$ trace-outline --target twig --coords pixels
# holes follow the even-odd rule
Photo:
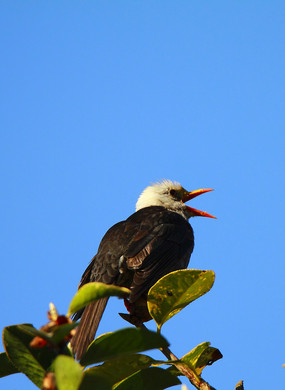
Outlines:
[[[212,387],[205,381],[200,377],[198,378],[196,374],[190,368],[185,365],[181,363],[175,363],[175,367],[185,376],[189,379],[190,383],[199,390],[216,390]],[[162,347],[164,348],[160,348],[160,350],[168,360],[172,360],[175,361],[179,360],[171,351],[168,347]],[[147,330],[149,329],[143,324],[139,326]],[[241,390],[243,389],[239,389],[237,390]]]
[[[195,387],[200,390],[216,390],[200,377],[199,380],[192,370],[188,367],[180,363],[175,363],[176,368],[185,376],[189,379],[190,383]],[[161,351],[168,360],[179,360],[171,351],[168,347],[165,347],[160,349]]]

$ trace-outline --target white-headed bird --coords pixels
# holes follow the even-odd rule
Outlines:
[[[188,221],[190,217],[199,216],[216,218],[207,213],[187,206],[186,202],[201,194],[211,191],[211,189],[201,189],[189,192],[182,187],[179,183],[168,180],[164,180],[146,188],[139,197],[136,206],[136,212],[124,221],[118,223],[111,227],[104,236],[99,246],[98,251],[85,271],[79,284],[79,288],[89,282],[101,282],[130,288],[131,292],[126,304],[132,323],[138,325],[151,319],[147,309],[146,300],[149,289],[163,276],[173,271],[187,268],[194,245],[194,237],[192,228]],[[81,318],[77,331],[71,342],[72,349],[79,360],[90,343],[94,338],[108,299],[104,298],[91,303],[75,315],[75,320]]]

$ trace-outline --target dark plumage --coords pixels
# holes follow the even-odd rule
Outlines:
[[[130,288],[131,292],[127,306],[134,323],[141,323],[150,319],[146,304],[141,302],[145,302],[148,290],[155,283],[163,276],[175,270],[187,268],[194,245],[194,239],[192,227],[187,220],[191,215],[186,216],[181,213],[162,206],[151,206],[141,208],[127,219],[116,224],[107,231],[99,246],[98,252],[94,257],[84,273],[78,288],[89,282],[101,282]],[[95,335],[108,299],[104,298],[92,303],[75,315],[75,320],[81,318],[77,331],[71,342],[72,349],[79,360]],[[179,210],[184,199],[182,195],[185,191],[180,185],[168,182],[167,190],[169,195],[170,188],[177,187],[181,194],[170,195],[174,202],[179,202]],[[184,205],[185,211],[189,214],[192,209]],[[188,198],[190,193],[187,193]]]

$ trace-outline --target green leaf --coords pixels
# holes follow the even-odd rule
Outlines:
[[[173,375],[168,371],[160,368],[154,367],[150,367],[152,368],[147,368],[140,371],[127,378],[114,387],[114,389],[119,390],[134,390],[132,389],[141,390],[161,390],[181,383],[179,379],[174,375]]]
[[[54,327],[50,329],[50,332],[46,332],[41,330],[36,329],[30,326],[21,325],[21,328],[35,337],[40,337],[47,341],[47,342],[56,346],[62,342],[63,342],[65,337],[69,335],[70,331],[80,324],[75,322],[73,323],[68,323],[60,325],[54,326]]]
[[[112,390],[112,386],[109,381],[99,375],[94,374],[96,373],[89,372],[89,370],[85,370],[84,373],[83,379],[79,388],[79,390],[106,390]]]
[[[215,276],[214,271],[192,270],[178,270],[170,273],[163,277],[149,290],[148,297],[148,309],[151,316],[156,322],[159,329],[169,319],[190,303],[210,290],[214,282]]]
[[[165,370],[169,372],[173,375],[178,376],[183,376],[183,373],[182,375],[181,371],[178,370],[175,365],[172,365]]]
[[[18,370],[13,364],[10,360],[5,352],[4,353],[0,353],[0,377],[4,377],[19,372]]]
[[[73,323],[68,323],[56,326],[52,329],[51,342],[56,345],[65,340],[63,339],[67,336],[68,336],[72,329],[73,329],[80,324],[75,322]]]
[[[20,325],[10,326],[3,329],[3,342],[7,355],[17,369],[28,377],[36,386],[41,387],[46,370],[50,365],[55,356],[55,354],[50,349],[46,347],[38,349],[31,348],[29,345],[34,336],[25,330],[27,326],[33,327],[32,325],[24,324],[24,326]]]
[[[75,390],[79,389],[80,384],[83,378],[83,370],[79,363],[78,363],[71,357],[65,356],[60,354],[56,359],[54,363],[54,369],[56,381],[57,386],[58,390]]]
[[[130,291],[129,289],[112,285],[107,285],[103,283],[97,282],[91,282],[93,283],[88,283],[81,287],[75,295],[72,300],[70,304],[67,316],[69,316],[74,313],[80,310],[93,301],[101,298],[113,296],[124,297],[129,295]]]
[[[42,338],[48,342],[50,342],[50,340],[51,338],[49,334],[43,331],[37,329],[28,324],[29,325],[22,324],[24,325],[19,325],[24,332],[31,335],[31,336],[36,337],[40,337]]]
[[[200,344],[191,351],[181,358],[181,362],[187,364],[199,377],[201,374],[203,369],[208,365],[212,364],[223,357],[218,349],[210,346],[210,342],[205,342]]]
[[[97,381],[99,377],[105,381],[111,386],[112,386],[133,374],[141,369],[148,368],[151,364],[157,362],[150,357],[146,355],[134,354],[131,355],[127,355],[122,358],[113,359],[104,363],[102,365],[90,368],[85,371],[85,375],[90,376],[89,379],[96,378]]]
[[[125,355],[144,351],[152,349],[165,347],[169,345],[165,338],[155,332],[139,328],[125,328],[114,332],[107,333],[96,338],[89,347],[86,353],[82,358],[80,362],[83,365],[88,365]]]

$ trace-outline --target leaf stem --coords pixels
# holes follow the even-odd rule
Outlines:
[[[185,376],[189,379],[190,382],[196,389],[201,390],[216,390],[200,377],[198,379],[197,376],[190,368],[185,365],[181,363],[175,363],[175,367]],[[160,348],[160,350],[168,360],[175,361],[179,360],[171,351],[168,347],[163,347],[165,348]],[[143,324],[139,326],[147,330],[149,329]]]

